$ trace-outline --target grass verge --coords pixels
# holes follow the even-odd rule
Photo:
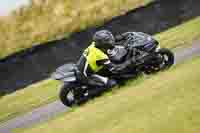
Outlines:
[[[39,82],[15,93],[5,96],[0,99],[0,108],[1,106],[0,115],[0,122],[2,122],[17,116],[17,115],[21,115],[32,110],[34,108],[36,108],[42,105],[49,103],[58,98],[58,92],[59,90],[57,89],[60,84],[58,82],[50,80],[46,80],[46,81]],[[200,17],[193,20],[164,32],[157,35],[156,36],[161,43],[161,45],[166,47],[173,48],[187,44],[191,44],[193,39],[197,39],[199,37],[200,39],[200,34],[196,34],[196,32],[199,33],[198,27],[199,25]]]
[[[50,133],[57,132],[62,133],[66,132],[75,133],[85,132],[90,133],[119,133],[123,132],[128,133],[177,133],[179,132],[184,133],[197,133],[200,129],[199,125],[200,121],[200,109],[199,105],[200,101],[200,68],[200,59],[199,57],[180,65],[168,71],[162,72],[149,78],[135,86],[134,82],[118,90],[114,94],[100,97],[80,108],[77,108],[72,112],[67,113],[52,120],[32,128],[24,130],[24,132],[34,133],[41,132],[46,132]],[[23,132],[22,129],[17,131]]]
[[[200,38],[200,17],[197,17],[187,22],[172,28],[168,30],[155,35],[155,38],[160,42],[161,46],[169,48],[183,47],[190,45],[188,44],[192,44],[191,42]]]
[[[11,119],[16,116],[32,110],[33,109],[56,100],[57,99],[57,95],[59,90],[56,88],[58,88],[60,84],[56,81],[49,80],[45,80],[38,83],[31,85],[25,89],[16,92],[16,93],[2,97],[0,100],[0,107],[1,105],[0,114],[0,123],[6,120]]]

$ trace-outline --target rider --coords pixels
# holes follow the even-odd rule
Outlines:
[[[135,61],[134,59],[130,59],[121,64],[116,64],[112,63],[110,59],[109,60],[108,50],[112,49],[116,46],[114,46],[115,42],[115,39],[113,35],[110,31],[106,30],[100,30],[95,33],[93,37],[93,41],[89,47],[84,51],[77,64],[78,67],[80,71],[84,76],[87,79],[93,79],[103,84],[103,86],[105,86],[109,88],[111,88],[116,85],[116,81],[107,77],[100,75],[99,72],[104,68],[105,68],[111,72],[115,71],[120,71],[125,68],[129,65],[134,63]]]

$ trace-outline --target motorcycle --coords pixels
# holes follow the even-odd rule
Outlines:
[[[111,61],[115,62],[116,64],[121,63],[135,56],[142,56],[141,60],[138,60],[138,63],[132,64],[119,73],[115,72],[105,72],[104,75],[112,79],[116,80],[117,84],[122,84],[129,79],[136,78],[140,73],[150,74],[164,70],[170,68],[174,63],[174,55],[172,51],[166,48],[161,48],[155,39],[148,37],[148,39],[142,42],[136,43],[135,42],[134,38],[130,36],[125,42],[121,43],[123,45],[117,45],[113,49],[108,51]],[[82,103],[95,96],[103,92],[108,89],[100,83],[99,84],[95,81],[95,77],[91,77],[90,79],[85,80],[75,64],[69,63],[60,67],[53,73],[51,77],[56,80],[59,80],[65,83],[61,86],[59,97],[62,103],[67,106],[71,106]]]

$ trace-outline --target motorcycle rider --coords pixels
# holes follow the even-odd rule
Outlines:
[[[82,74],[83,74],[86,79],[91,79],[95,80],[98,85],[98,81],[99,82],[104,86],[108,88],[111,88],[117,84],[115,80],[109,78],[101,75],[98,73],[104,68],[105,68],[111,72],[121,71],[122,70],[131,64],[134,64],[135,60],[134,58],[127,60],[124,63],[120,64],[116,64],[114,63],[109,59],[108,50],[112,49],[116,46],[114,46],[115,42],[115,39],[113,35],[110,31],[106,30],[101,30],[99,31],[98,31],[94,34],[92,43],[91,44],[87,49],[85,49],[82,55],[77,63],[78,68]]]

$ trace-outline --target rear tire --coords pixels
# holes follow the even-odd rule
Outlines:
[[[61,88],[60,92],[59,97],[62,103],[66,106],[71,106],[76,103],[74,102],[76,101],[73,87],[68,84],[67,85],[63,85]]]

